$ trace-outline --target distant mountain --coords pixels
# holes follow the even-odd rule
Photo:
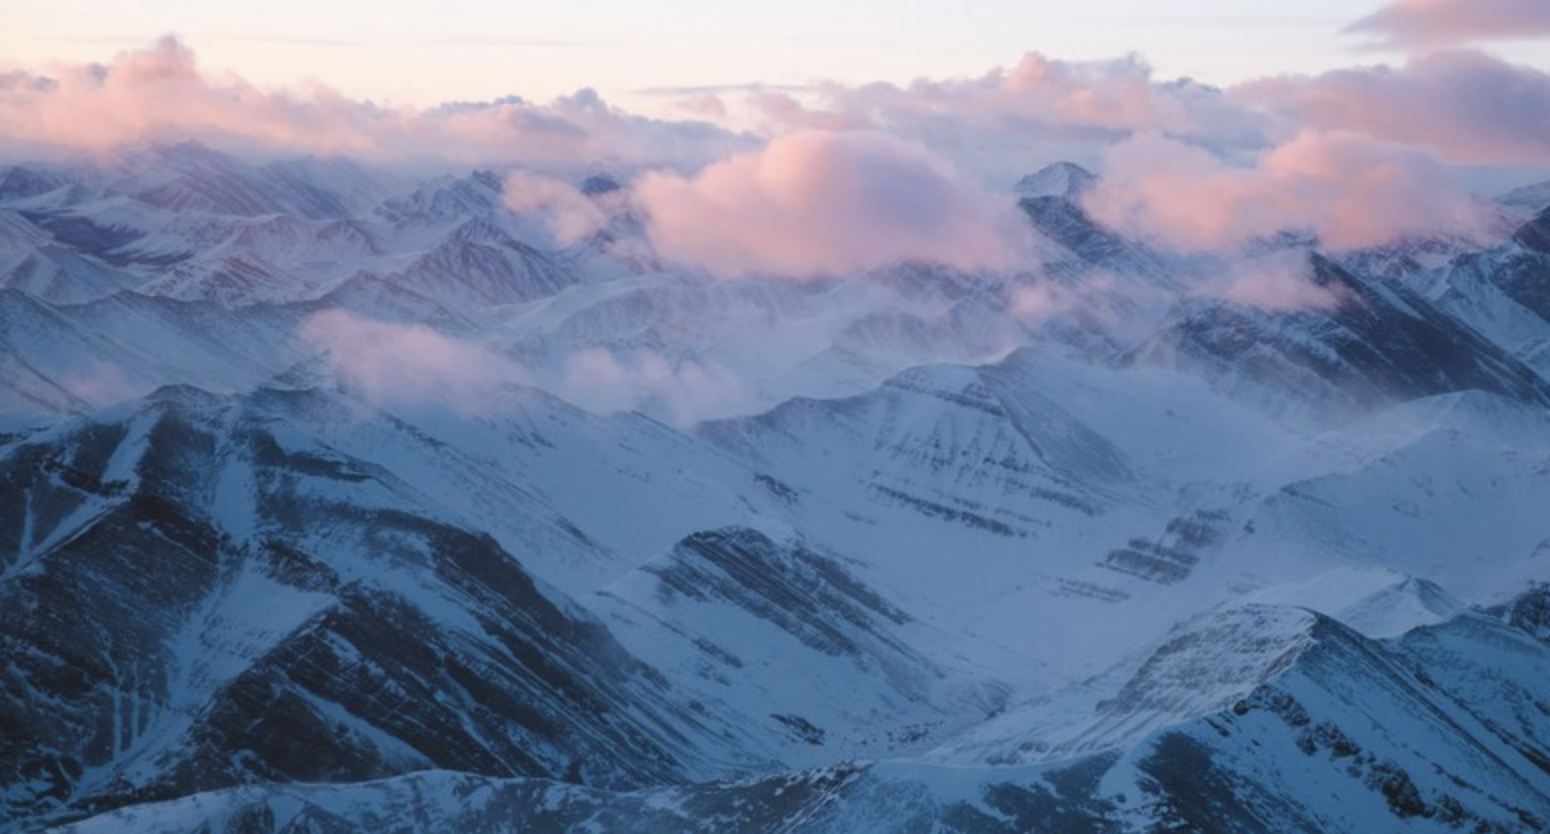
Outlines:
[[[1496,198],[1498,202],[1511,207],[1535,213],[1540,212],[1550,207],[1550,181],[1521,186]]]

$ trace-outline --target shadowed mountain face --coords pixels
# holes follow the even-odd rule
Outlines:
[[[710,783],[620,794],[549,782],[431,773],[330,789],[318,786],[279,787],[265,794],[230,790],[204,795],[195,817],[232,831],[351,830],[391,819],[417,819],[416,832],[448,832],[514,825],[562,831],[585,823],[632,831],[705,831],[906,832],[926,829],[964,834],[1165,830],[1354,832],[1368,830],[1535,830],[1545,824],[1550,798],[1544,788],[1546,723],[1531,716],[1536,676],[1550,669],[1545,648],[1501,624],[1468,618],[1385,644],[1368,640],[1331,621],[1300,611],[1244,608],[1177,631],[1102,710],[1111,726],[1181,705],[1173,697],[1193,699],[1199,716],[1153,730],[1123,752],[1074,755],[1054,764],[978,766],[890,763],[839,766],[738,782]],[[65,830],[88,832],[138,826],[129,811],[96,818]],[[160,821],[190,818],[190,800],[178,800],[144,810]],[[1484,684],[1465,669],[1484,661],[1507,664],[1510,673]],[[1523,721],[1502,727],[1482,718],[1507,708]],[[1223,668],[1233,658],[1248,665]]]
[[[343,160],[249,163],[192,144],[130,154],[112,169],[38,165],[0,169],[0,829],[252,833],[517,830],[834,832],[1537,831],[1550,824],[1550,670],[1545,593],[1550,555],[1550,251],[1544,213],[1491,247],[1414,240],[1392,250],[1328,253],[1298,234],[1185,258],[1102,226],[1080,206],[1096,177],[1072,165],[1051,166],[1016,186],[1040,261],[1005,273],[909,262],[815,280],[713,278],[665,265],[652,250],[625,171],[575,183],[603,230],[563,245],[540,216],[511,211],[493,172],[412,182]],[[1291,264],[1298,303],[1267,310],[1210,289],[1245,256]]]
[[[1509,351],[1406,287],[1364,278],[1321,256],[1312,260],[1315,282],[1331,293],[1332,309],[1275,314],[1218,302],[1192,306],[1143,348],[1140,356],[1166,356],[1168,361],[1187,363],[1220,388],[1273,402],[1288,410],[1312,408],[1326,417],[1358,414],[1386,404],[1465,390],[1487,391],[1540,405],[1550,403],[1550,384]]]
[[[1514,241],[1527,249],[1540,254],[1550,254],[1550,207],[1542,211],[1531,221],[1522,226],[1513,237]]]
[[[257,781],[358,781],[424,768],[564,778],[613,788],[673,780],[693,716],[677,715],[667,682],[628,655],[603,626],[536,586],[519,559],[490,538],[449,525],[410,488],[369,463],[349,458],[282,428],[282,409],[169,389],[135,412],[11,449],[4,466],[3,527],[10,532],[1,618],[7,650],[4,759],[11,812],[65,804],[80,810]]]

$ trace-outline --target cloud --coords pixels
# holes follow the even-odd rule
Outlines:
[[[1317,76],[1268,79],[1241,85],[1230,92],[1236,102],[1266,110],[1290,132],[1312,129],[1357,132],[1380,140],[1432,148],[1449,161],[1464,164],[1513,164],[1550,165],[1550,74],[1471,51],[1453,51],[1421,57],[1400,68],[1376,67],[1339,70]]]
[[[675,425],[685,426],[707,417],[723,417],[733,415],[750,406],[751,399],[735,372],[712,362],[685,361],[673,363],[656,351],[641,350],[621,355],[604,348],[588,348],[566,358],[556,392],[565,399],[591,411],[602,413],[627,410],[639,410],[660,415]]]
[[[1383,44],[1421,51],[1483,41],[1532,38],[1550,36],[1550,5],[1541,0],[1399,0],[1350,25],[1347,32],[1378,36]]]
[[[724,102],[720,96],[713,94],[700,94],[679,98],[673,105],[679,110],[693,115],[706,117],[715,120],[724,120],[728,118],[729,112]]]
[[[1146,62],[1135,56],[1096,61],[1062,61],[1032,51],[1010,66],[997,66],[976,77],[916,80],[903,86],[883,82],[857,85],[821,81],[802,89],[757,88],[725,93],[722,108],[734,113],[752,112],[752,120],[767,135],[796,130],[871,130],[885,132],[927,147],[992,183],[1007,183],[1058,158],[1088,164],[1097,161],[1093,149],[1143,131],[1163,131],[1218,148],[1260,146],[1256,117],[1226,99],[1219,90],[1187,80],[1160,81]]]
[[[787,92],[763,90],[749,92],[750,101],[777,125],[789,127],[867,128],[912,134],[953,123],[970,125],[977,130],[1015,128],[1031,133],[1041,130],[1079,132],[1092,136],[1139,130],[1163,130],[1186,134],[1198,128],[1197,105],[1215,95],[1207,88],[1185,83],[1161,84],[1154,80],[1150,66],[1134,56],[1110,61],[1075,62],[1055,60],[1030,51],[1012,68],[996,67],[977,78],[937,80],[920,79],[905,87],[884,83],[850,86],[832,83],[815,85],[816,105],[809,108]]]
[[[738,154],[709,167],[692,179],[664,174],[648,174],[636,184],[636,198],[648,214],[647,229],[660,255],[724,276],[763,274],[802,276],[846,274],[903,260],[931,261],[965,269],[1004,266],[1014,258],[1010,202],[992,198],[963,180],[950,164],[919,146],[882,133],[804,131],[777,138],[761,151]]]
[[[115,365],[98,359],[93,359],[83,368],[76,368],[62,375],[57,381],[59,386],[72,396],[98,407],[124,402],[146,395],[154,386],[141,382],[137,383],[129,379],[122,369]]]
[[[1305,132],[1259,156],[1252,166],[1233,166],[1205,150],[1152,133],[1113,147],[1107,155],[1104,179],[1084,197],[1084,205],[1097,219],[1156,244],[1181,251],[1229,248],[1287,231],[1316,233],[1323,245],[1338,249],[1374,247],[1429,233],[1470,234],[1486,227],[1478,207],[1446,165],[1423,150],[1345,132]]]
[[[608,219],[604,212],[592,199],[568,183],[528,171],[516,171],[506,177],[503,187],[503,197],[508,208],[517,213],[537,216],[557,242],[566,246],[577,244],[596,234],[607,224]]]
[[[527,366],[490,345],[448,336],[421,324],[403,324],[369,319],[344,310],[328,310],[309,317],[297,331],[298,341],[322,354],[340,386],[365,401],[384,408],[448,409],[466,416],[484,416],[509,406],[513,386],[539,388],[593,413],[640,410],[681,426],[703,419],[743,413],[753,402],[736,373],[712,361],[672,361],[650,348],[621,352],[599,347],[582,347],[541,366]]]
[[[1301,310],[1328,310],[1338,307],[1346,298],[1340,290],[1322,286],[1314,282],[1311,262],[1305,252],[1295,250],[1246,259],[1231,264],[1223,274],[1198,282],[1194,289],[1199,294],[1214,296],[1274,313]]]
[[[460,164],[492,164],[518,159],[531,168],[605,164],[697,167],[703,160],[748,146],[749,141],[706,123],[660,121],[621,113],[588,89],[547,104],[531,104],[514,97],[483,103],[465,103],[427,110],[389,108],[348,98],[319,83],[298,90],[264,91],[235,76],[211,77],[200,70],[193,51],[171,36],[142,49],[123,53],[107,64],[58,66],[45,75],[14,72],[0,78],[0,135],[12,153],[43,156],[72,153],[101,153],[140,143],[196,139],[227,151],[345,155],[382,162],[450,162]]]
[[[1067,314],[1082,303],[1081,294],[1072,289],[1046,280],[1037,283],[1016,287],[1010,294],[1008,300],[1008,310],[1017,320],[1030,325],[1041,325],[1053,318]]]
[[[531,375],[515,361],[487,347],[445,336],[421,324],[406,325],[367,319],[342,310],[329,310],[312,315],[296,333],[302,342],[324,353],[340,383],[369,402],[386,406],[444,406],[469,415],[490,411],[502,386],[525,383]]]

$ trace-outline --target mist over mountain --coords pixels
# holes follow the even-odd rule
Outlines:
[[[631,116],[587,90],[546,105],[511,99],[415,112],[210,76],[175,38],[92,68],[0,75],[0,830],[77,832],[614,831],[885,832],[1519,832],[1550,828],[1550,286],[1550,211],[1533,181],[1494,200],[1469,191],[1472,165],[1550,166],[1550,135],[1522,111],[1550,98],[1550,76],[1479,52],[1436,50],[1437,10],[1403,2],[1353,28],[1415,49],[1408,64],[1216,87],[1156,79],[1140,59],[1076,64],[1033,55],[974,79],[711,93],[697,113],[744,111],[761,127]],[[1473,94],[1510,80],[1515,102]]]

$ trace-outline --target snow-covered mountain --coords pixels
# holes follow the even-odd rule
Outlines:
[[[1550,181],[1531,184],[1516,188],[1500,196],[1497,200],[1504,205],[1534,213],[1550,208]]]
[[[628,176],[576,183],[604,224],[597,234],[561,241],[540,215],[512,211],[493,172],[414,180],[338,159],[250,163],[193,144],[129,152],[108,165],[17,165],[0,173],[0,830],[100,831],[592,830],[605,831],[1532,831],[1550,826],[1550,520],[1550,215],[1539,213],[1496,246],[1415,245],[1441,259],[1321,251],[1293,234],[1259,247],[1297,269],[1285,305],[1224,291],[1199,276],[1265,252],[1181,257],[1104,227],[1081,206],[1094,175],[1066,163],[1027,177],[1010,197],[1039,243],[1037,265],[974,273],[918,262],[811,280],[714,278],[661,263],[630,207]]]

